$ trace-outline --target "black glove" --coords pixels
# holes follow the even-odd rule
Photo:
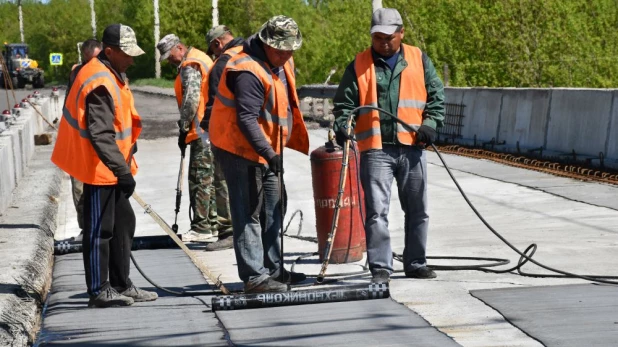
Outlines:
[[[183,155],[184,155],[187,146],[186,143],[186,137],[187,139],[188,132],[180,131],[178,139],[178,145]]]
[[[133,193],[136,185],[136,183],[131,173],[127,173],[129,174],[125,174],[118,177],[118,183],[117,183],[122,192],[125,193],[125,197],[128,199]]]
[[[416,143],[423,143],[429,146],[430,145],[434,143],[437,133],[435,132],[437,131],[432,128],[426,125],[421,125],[418,130],[417,133],[416,139]]]
[[[283,165],[280,155],[276,155],[268,161],[269,168],[273,173],[277,174],[282,173],[284,172]]]
[[[346,140],[355,140],[353,132],[349,135],[346,133],[344,129],[341,129],[335,133],[335,139],[338,145],[342,147],[344,146]]]
[[[206,132],[208,132],[209,128],[209,120],[204,117],[200,124],[201,129],[202,129]]]

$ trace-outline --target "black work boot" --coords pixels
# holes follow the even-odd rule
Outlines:
[[[390,275],[389,271],[382,269],[377,269],[373,271],[372,278],[372,283],[388,283],[390,280]]]
[[[435,278],[437,277],[436,273],[428,267],[424,266],[417,269],[413,271],[407,271],[405,272],[405,276],[409,278],[428,279]]]
[[[153,301],[157,299],[159,295],[155,292],[152,292],[141,289],[132,284],[133,285],[120,294],[132,298],[136,302],[140,302]]]
[[[266,280],[255,285],[250,285],[252,284],[245,283],[245,287],[244,292],[247,294],[259,293],[276,292],[283,292],[288,290],[288,286],[285,284],[275,280],[269,277]]]
[[[87,307],[92,307],[103,308],[119,306],[129,306],[134,303],[134,299],[130,297],[118,293],[115,289],[109,287],[103,290],[96,296],[91,296]]]
[[[209,244],[203,249],[206,251],[218,251],[228,249],[232,249],[234,245],[233,244],[233,237],[231,236],[224,239],[216,240],[218,241]]]

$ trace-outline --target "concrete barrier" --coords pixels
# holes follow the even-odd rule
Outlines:
[[[465,106],[464,113],[462,135],[464,139],[472,139],[476,137],[478,142],[485,142],[497,137],[499,122],[499,116],[501,111],[502,101],[501,97],[502,93],[502,89],[471,89],[463,94],[462,102]]]
[[[10,206],[12,192],[16,187],[15,166],[13,158],[13,146],[12,139],[8,136],[1,136],[3,134],[0,134],[0,205],[0,213]]]
[[[50,123],[56,118],[58,111],[57,107],[63,103],[63,97],[56,97],[56,105],[52,105],[50,97],[39,97],[37,98],[32,98],[32,105],[22,105],[26,107],[13,108],[13,118],[7,124],[8,128],[0,133],[0,213],[4,212],[10,203],[13,190],[19,185],[19,181],[24,175],[35,151],[34,135],[47,132],[51,129],[41,116],[36,113],[35,108],[41,112]]]
[[[610,126],[613,90],[585,89],[553,89],[552,93],[550,114],[546,142],[546,147],[551,150],[567,153],[573,151],[587,155],[596,155],[600,152],[605,151],[608,130]]]
[[[609,121],[609,126],[607,130],[607,135],[605,147],[605,155],[610,158],[618,158],[618,91],[614,89],[612,96],[612,106],[611,117]]]
[[[477,145],[495,138],[496,142],[505,141],[500,149],[515,153],[518,143],[520,150],[543,147],[543,154],[553,156],[575,152],[578,160],[593,159],[592,164],[598,165],[601,151],[605,167],[618,168],[618,91],[614,89],[582,89],[560,88],[541,89],[525,88],[445,88],[445,98],[447,103],[461,104],[465,105],[462,132],[462,139],[456,139],[455,143],[470,144],[470,139],[476,135]]]
[[[506,146],[510,148],[519,144],[522,149],[538,148],[545,145],[545,136],[549,112],[550,90],[546,89],[528,89],[524,90],[510,89],[502,89],[502,110],[500,116],[500,125],[496,139],[499,141],[505,141]]]
[[[8,139],[11,143],[9,160],[12,164],[13,168],[13,172],[11,173],[16,183],[21,178],[23,174],[22,155],[22,151],[20,138],[18,129],[12,127],[8,128],[10,129],[0,133],[0,138]],[[0,165],[3,167],[5,165]]]

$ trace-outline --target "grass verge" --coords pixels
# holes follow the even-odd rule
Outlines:
[[[161,79],[150,78],[148,79],[141,79],[133,80],[129,83],[133,86],[152,86],[164,88],[173,88],[174,86],[174,82],[173,80]]]

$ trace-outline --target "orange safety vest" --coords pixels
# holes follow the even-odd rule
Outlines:
[[[421,126],[427,97],[422,59],[422,51],[417,47],[401,44],[403,56],[407,63],[401,74],[398,107],[396,116],[407,124],[413,126]],[[370,48],[356,56],[355,63],[355,68],[358,84],[360,105],[366,105],[378,107],[378,101],[375,68]],[[356,121],[355,132],[358,146],[361,151],[366,151],[372,149],[381,149],[382,145],[379,113],[375,110],[364,109],[359,111]],[[402,125],[397,124],[397,138],[400,143],[406,145],[414,145],[416,138],[416,133],[407,131]]]
[[[117,184],[117,178],[99,158],[90,141],[90,134],[87,129],[86,118],[86,97],[97,87],[104,86],[112,97],[114,106],[114,124],[116,144],[127,162],[131,161],[131,172],[134,176],[137,172],[137,166],[134,159],[132,160],[133,147],[141,131],[141,119],[134,107],[134,99],[128,85],[119,80],[99,59],[93,59],[82,67],[74,82],[73,86],[70,90],[63,109],[63,116],[60,123],[56,142],[51,159],[58,167],[79,181],[93,185],[112,185]]]
[[[258,78],[264,86],[265,94],[264,102],[257,120],[266,139],[277,154],[281,154],[281,149],[279,145],[279,126],[283,127],[283,145],[305,154],[309,152],[309,140],[307,130],[299,106],[299,100],[296,92],[293,59],[291,59],[284,65],[284,69],[288,84],[289,95],[292,100],[291,108],[293,116],[290,120],[287,112],[289,101],[288,94],[282,81],[274,74],[266,63],[242,51],[230,59],[224,69],[214,104],[209,127],[210,138],[214,146],[252,161],[267,164],[266,160],[257,153],[242,133],[237,123],[235,95],[228,89],[226,81],[228,71],[249,71]],[[292,131],[288,132],[291,126]]]
[[[213,64],[216,63],[219,58],[224,55],[229,55],[227,56],[233,57],[243,51],[243,46],[241,45],[239,46],[235,46],[228,49],[224,52],[218,57],[215,60]],[[211,69],[209,72],[209,77],[213,70]]]
[[[206,139],[206,135],[199,125],[204,116],[205,109],[208,98],[208,79],[209,71],[213,63],[212,59],[203,52],[195,48],[191,48],[188,52],[185,60],[180,64],[179,69],[180,69],[188,65],[198,66],[201,74],[201,85],[200,98],[197,113],[194,118],[186,138],[186,142],[187,144],[199,138]],[[181,78],[179,73],[175,81],[175,90],[178,106],[181,107],[183,99],[183,92]]]

